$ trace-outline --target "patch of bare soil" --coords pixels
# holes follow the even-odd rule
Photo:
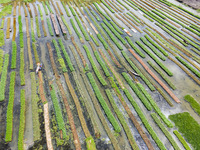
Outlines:
[[[176,0],[187,5],[195,9],[200,9],[200,0]]]

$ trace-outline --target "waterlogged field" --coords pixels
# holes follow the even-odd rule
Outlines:
[[[104,0],[96,1],[44,0],[34,1],[28,0],[24,1],[20,0],[15,1],[3,0],[0,6],[0,129],[0,149],[17,149],[21,150],[30,149],[56,149],[119,150],[139,150],[156,149],[167,150],[200,149],[199,141],[200,125],[200,36],[200,15],[192,9],[173,1],[161,0]]]

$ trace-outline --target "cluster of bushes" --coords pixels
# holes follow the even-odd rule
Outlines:
[[[142,79],[151,90],[154,91],[155,89],[153,86],[148,80],[140,71],[133,63],[130,59],[125,52],[126,51],[123,51],[121,52],[123,56],[129,64],[133,69],[134,70],[135,70],[137,74],[139,74]]]
[[[50,21],[50,20],[47,16],[46,20],[47,18],[47,23],[50,35],[53,36],[54,35],[52,27]]]
[[[173,76],[173,73],[165,66],[164,65],[164,64],[159,61],[145,46],[138,41],[135,42],[150,56],[163,70],[170,76]]]
[[[46,15],[48,15],[48,12],[46,7],[44,1],[42,1],[42,4]]]
[[[72,17],[71,16],[63,0],[62,2],[61,2],[65,10],[68,17]]]
[[[24,50],[22,47],[20,50],[20,73],[21,85],[25,85],[25,80],[24,69],[25,65],[24,58]]]
[[[18,149],[23,150],[24,150],[24,138],[25,122],[25,114],[26,108],[25,104],[26,106],[25,95],[25,91],[23,88],[20,93],[20,104],[21,102],[20,111],[20,123],[19,128],[18,143]]]
[[[90,73],[87,73],[88,78],[92,86],[96,96],[104,111],[107,116],[108,120],[109,120],[113,127],[116,132],[120,132],[121,130],[120,126],[115,118],[112,113],[103,97],[98,87],[94,78],[93,77],[92,73],[88,72]]]
[[[177,127],[179,132],[182,133],[183,137],[185,137],[186,140],[192,145],[193,149],[197,149],[196,150],[200,149],[200,144],[199,140],[200,134],[200,126],[198,122],[187,112],[182,112],[184,113],[179,113],[172,115],[169,116],[169,120],[170,119],[174,122],[176,127]]]
[[[180,133],[176,130],[173,131],[173,132],[182,144],[186,150],[191,150],[191,149],[185,140]]]
[[[24,46],[24,44],[23,41],[24,43],[23,38],[23,31],[22,27],[21,16],[18,16],[19,29],[20,43],[20,47],[23,48]]]
[[[93,3],[97,10],[109,21],[111,21],[111,20],[106,14],[102,12],[96,3]]]
[[[115,11],[107,4],[102,0],[100,1],[113,13],[115,13]]]
[[[89,41],[89,37],[87,33],[83,27],[83,26],[79,20],[77,16],[75,16],[75,19],[78,25],[86,40],[87,41]]]
[[[76,27],[74,22],[73,19],[70,19],[70,21],[74,30],[79,38],[81,41],[82,39],[82,37],[80,33]]]
[[[116,32],[116,30],[104,19],[103,21],[106,25],[112,32],[112,34],[113,32],[115,36],[125,45],[126,43],[126,41],[122,38],[120,34]],[[117,29],[120,31],[118,28]],[[114,24],[114,23],[113,22],[113,24]],[[122,33],[123,35],[123,32]]]
[[[8,142],[12,141],[13,125],[13,108],[14,104],[15,90],[15,78],[16,74],[14,70],[12,73],[11,71],[10,80],[9,95],[8,105],[7,107],[6,122],[7,122],[6,125],[6,130],[5,141]]]
[[[48,1],[45,1],[46,4],[51,14],[52,12],[53,14],[53,12],[50,6]]]
[[[167,83],[174,91],[176,88],[172,82],[163,74],[161,70],[154,65],[151,61],[147,61],[150,66],[159,74],[160,74],[160,75]]]
[[[130,86],[134,92],[137,96],[142,102],[147,109],[147,110],[151,111],[149,110],[152,110],[152,108],[149,102],[148,101],[141,92],[140,92],[135,84],[136,83],[133,83],[129,76],[128,77],[127,73],[123,72],[122,74],[124,78]]]
[[[4,60],[4,64],[2,70],[1,76],[0,87],[0,101],[3,101],[5,98],[5,89],[7,77],[7,70],[9,63],[9,54],[5,54]]]
[[[131,46],[136,52],[136,53],[142,57],[143,58],[145,58],[145,56],[133,43],[130,38],[130,37],[127,36],[125,37],[128,42]]]
[[[197,76],[200,78],[200,74],[199,71],[198,71],[192,67],[186,62],[182,59],[180,57],[176,56],[176,59],[184,65]]]
[[[151,115],[153,119],[158,126],[162,131],[170,142],[175,150],[180,150],[180,149],[177,144],[174,140],[169,132],[162,123],[157,116],[156,113],[151,113]]]
[[[123,49],[120,44],[109,30],[102,22],[101,25],[103,28],[107,33],[111,39],[119,49],[119,50],[123,50]]]
[[[165,116],[161,111],[159,107],[158,107],[156,103],[152,98],[151,96],[146,90],[141,83],[137,82],[136,84],[138,87],[142,92],[148,100],[154,109],[155,111],[160,117],[166,125],[170,128],[174,127],[173,126],[173,125]]]
[[[165,150],[166,150],[165,146],[163,144],[160,140],[157,135],[148,122],[148,121],[142,111],[138,105],[132,97],[128,90],[126,89],[123,90],[126,96],[134,108],[141,120],[147,130],[157,145],[160,149]]]
[[[11,67],[12,69],[16,68],[16,64],[17,52],[17,45],[15,41],[12,41],[12,54]]]
[[[32,113],[33,129],[33,141],[35,141],[39,140],[41,135],[40,134],[40,129],[39,114],[37,102],[39,101],[39,98],[37,94],[37,88],[35,76],[35,72],[31,72],[30,74],[31,78],[31,103]]]
[[[200,116],[200,105],[192,96],[188,95],[184,96],[184,99],[188,102],[189,102],[192,108],[196,111],[199,116]]]
[[[146,34],[145,37],[154,47],[156,47],[163,55],[168,56],[169,56],[167,52],[161,48],[161,47],[151,40],[151,38],[149,38]]]
[[[58,59],[59,62],[63,72],[67,72],[67,69],[65,63],[63,59],[59,48],[56,40],[54,38],[52,41],[55,47]]]
[[[75,70],[69,56],[67,52],[61,39],[59,39],[59,43],[64,55],[66,61],[70,69],[70,71],[73,71],[71,72],[75,71]]]
[[[146,41],[144,37],[142,37],[140,38],[142,42],[152,50],[161,60],[165,61],[166,59],[163,55],[158,52],[150,43]]]
[[[94,51],[94,54],[98,62],[102,68],[106,76],[109,77],[110,75],[110,74],[105,64],[101,59],[97,51]]]
[[[68,24],[64,17],[65,16],[61,16],[62,20],[67,28],[68,32],[69,30],[69,35],[72,35],[72,33],[71,29]]]
[[[106,40],[105,42],[104,40],[101,35],[101,34],[98,33],[97,36],[98,38],[101,42],[106,50],[109,48],[107,42],[106,44]]]
[[[63,138],[64,140],[67,136],[65,125],[65,121],[64,123],[62,112],[60,107],[59,102],[57,98],[55,90],[53,85],[51,85],[51,92],[50,90],[51,97],[55,111],[57,123],[58,123],[59,130],[62,130]]]
[[[83,47],[85,50],[87,55],[90,62],[97,77],[103,86],[107,85],[107,83],[101,75],[97,67],[96,66],[96,65],[91,55],[87,46],[85,45],[83,45]]]

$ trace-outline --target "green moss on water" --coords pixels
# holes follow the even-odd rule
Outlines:
[[[183,137],[185,137],[186,141],[188,141],[192,146],[195,150],[199,150],[200,148],[200,144],[199,140],[200,134],[200,126],[196,120],[193,117],[192,118],[188,112],[183,112],[185,113],[179,113],[172,115],[169,116],[169,120],[170,119],[174,122],[176,127],[177,127],[179,132],[182,133]]]

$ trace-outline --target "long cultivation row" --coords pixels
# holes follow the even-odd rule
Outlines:
[[[197,141],[200,130],[195,113],[199,114],[199,103],[196,97],[200,84],[199,62],[200,30],[200,17],[186,9],[165,0],[105,0],[85,2],[71,1],[55,1],[51,0],[13,2],[5,0],[0,13],[0,103],[3,120],[0,118],[2,126],[1,135],[6,139],[2,149],[13,147],[22,150],[31,145],[33,149],[85,149],[89,150],[102,149],[169,149],[198,149],[200,145]],[[182,108],[181,113],[175,114],[177,107]],[[182,93],[189,93],[183,100]],[[191,133],[193,127],[196,133]],[[186,108],[185,103],[189,103]]]

